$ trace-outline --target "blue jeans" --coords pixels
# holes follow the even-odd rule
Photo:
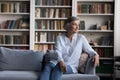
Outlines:
[[[47,63],[44,68],[40,75],[40,79],[38,80],[61,80],[61,77],[63,73],[60,68],[58,64],[56,65],[55,65],[51,63]],[[73,72],[72,68],[71,67],[67,65],[67,70],[66,74],[72,74]]]

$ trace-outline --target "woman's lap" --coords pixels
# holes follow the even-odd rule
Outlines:
[[[41,74],[40,75],[40,80],[61,80],[61,75],[62,77],[63,73],[60,68],[59,65],[60,64],[55,65],[51,63],[47,63],[44,68]],[[66,74],[72,74],[73,72],[72,68],[68,65],[65,67],[67,67],[67,71]]]

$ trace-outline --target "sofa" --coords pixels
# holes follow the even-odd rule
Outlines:
[[[0,47],[0,80],[38,80],[39,78],[40,73],[42,69],[43,65],[46,61],[44,59],[46,58],[44,52],[40,51],[28,50],[12,49],[3,47]],[[92,57],[91,59],[90,56],[87,60],[86,65],[84,68],[84,73],[70,74],[65,74],[62,76],[62,80],[99,80],[99,78],[95,73],[95,67],[93,67]],[[52,51],[47,52],[49,53]]]

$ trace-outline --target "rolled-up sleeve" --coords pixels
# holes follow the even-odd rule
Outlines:
[[[62,50],[61,43],[60,36],[57,36],[55,43],[55,49],[57,53],[58,57],[57,55],[58,59],[58,62],[63,61],[62,54]]]
[[[94,54],[98,54],[97,53],[90,45],[87,40],[84,36],[82,36],[83,38],[83,50],[89,54],[91,56],[96,55]]]

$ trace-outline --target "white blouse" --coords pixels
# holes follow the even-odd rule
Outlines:
[[[89,44],[87,40],[84,35],[76,33],[76,34],[73,35],[71,43],[70,41],[66,35],[64,34],[57,36],[55,44],[55,49],[58,56],[58,62],[60,61],[64,61],[66,65],[70,65],[72,68],[74,73],[77,73],[77,71],[79,63],[79,59],[82,52],[82,51],[86,52],[91,56],[95,54],[96,54],[96,50],[95,52],[94,50]]]

